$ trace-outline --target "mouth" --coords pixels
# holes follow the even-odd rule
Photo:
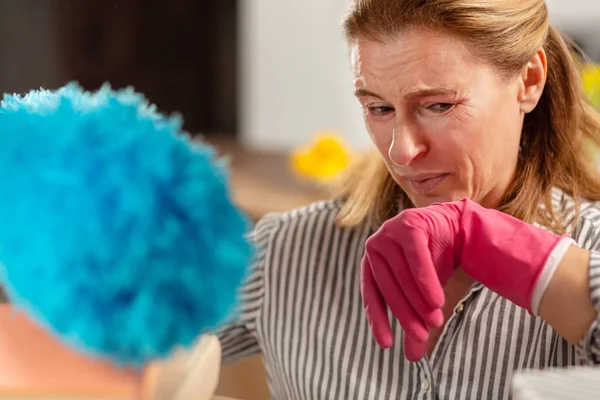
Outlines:
[[[426,174],[404,177],[407,183],[415,193],[422,195],[430,195],[446,180],[449,175],[448,173],[443,173],[439,174]]]

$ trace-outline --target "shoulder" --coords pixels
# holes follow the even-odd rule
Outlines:
[[[564,219],[568,223],[568,227],[572,237],[580,246],[588,250],[600,248],[600,201],[590,201],[585,199],[581,199],[578,206],[572,197],[558,189],[553,192],[553,205],[556,210],[561,213]]]
[[[285,212],[267,214],[257,222],[252,235],[265,271],[275,269],[302,268],[309,266],[313,268],[335,264],[337,259],[343,259],[348,252],[362,252],[364,248],[364,243],[371,231],[369,224],[365,223],[353,228],[341,228],[335,223],[342,206],[342,202],[335,200],[327,200],[314,203]]]
[[[336,219],[342,207],[342,202],[335,200],[327,200],[317,202],[285,212],[271,213],[267,214],[258,221],[255,226],[252,234],[255,241],[261,243],[271,240],[275,237],[287,232],[292,232],[299,233],[303,231],[310,230],[311,235],[318,235],[327,231],[331,231],[339,229],[336,224]]]
[[[573,233],[573,237],[580,246],[589,250],[600,248],[600,201],[583,201],[580,205],[580,209]]]

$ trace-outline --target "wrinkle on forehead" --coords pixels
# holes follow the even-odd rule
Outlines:
[[[414,30],[405,32],[395,40],[384,43],[366,40],[357,40],[351,46],[351,59],[355,88],[368,89],[382,94],[392,91],[398,95],[417,89],[425,89],[433,87],[444,87],[458,90],[469,78],[469,66],[473,66],[476,61],[460,39],[451,36],[423,31]]]

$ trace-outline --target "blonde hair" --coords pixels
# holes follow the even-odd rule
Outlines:
[[[452,34],[466,41],[471,52],[495,66],[500,73],[515,74],[543,47],[547,55],[548,72],[546,85],[537,107],[525,117],[522,133],[522,155],[519,159],[514,180],[504,195],[498,209],[527,222],[539,222],[559,233],[565,230],[566,221],[554,211],[551,202],[551,189],[557,186],[575,199],[578,213],[581,197],[592,200],[600,200],[600,177],[588,145],[600,145],[600,117],[588,102],[582,88],[579,62],[571,53],[569,45],[557,30],[549,25],[547,6],[542,0],[354,0],[344,20],[343,26],[348,41],[363,38],[383,42],[411,27],[422,27]],[[376,227],[397,213],[400,205],[411,207],[410,201],[390,175],[380,155],[373,152],[351,166],[337,186],[337,193],[345,202],[338,218],[338,224],[345,227],[357,225],[367,219]],[[546,212],[540,206],[540,200],[545,206]]]

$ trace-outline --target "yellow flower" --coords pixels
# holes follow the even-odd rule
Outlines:
[[[351,156],[345,145],[339,136],[333,133],[325,132],[317,135],[313,141],[307,146],[293,151],[291,155],[291,165],[295,173],[302,177],[324,183],[330,181],[346,168],[350,162]]]
[[[600,65],[591,64],[584,67],[582,75],[583,86],[586,93],[589,97],[594,105],[600,107]]]

